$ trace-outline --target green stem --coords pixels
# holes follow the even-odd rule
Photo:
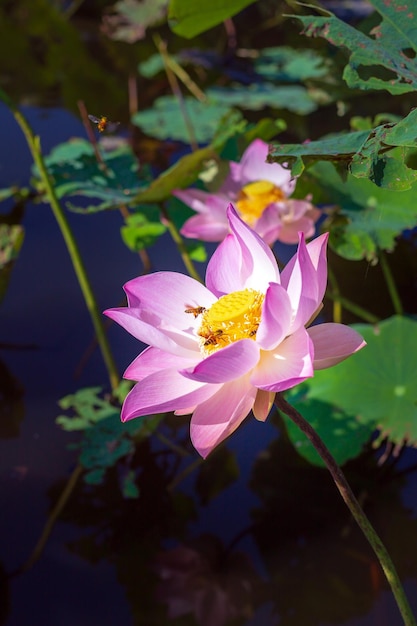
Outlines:
[[[320,437],[311,426],[294,407],[289,404],[281,394],[276,394],[275,403],[278,409],[288,416],[308,438],[324,462],[332,477],[341,495],[352,515],[373,549],[378,559],[394,595],[405,626],[417,626],[396,569],[387,550],[362,509],[342,471]]]
[[[327,289],[326,295],[329,299],[340,302],[343,307],[347,310],[354,314],[358,317],[372,324],[376,324],[379,322],[379,318],[370,312],[355,303],[344,297],[328,290]]]
[[[199,149],[194,129],[193,124],[187,110],[184,99],[175,74],[170,64],[166,44],[160,37],[159,35],[154,35],[154,41],[163,61],[165,70],[170,87],[173,94],[176,97],[181,114],[188,133],[190,145],[193,152]]]
[[[50,204],[66,244],[77,278],[90,314],[98,342],[109,377],[110,383],[113,390],[119,385],[119,377],[117,369],[104,328],[102,318],[76,242],[67,219],[58,199],[50,176],[47,170],[41,151],[40,138],[34,134],[26,119],[7,95],[0,88],[0,97],[10,108],[25,137],[42,181]]]
[[[379,258],[380,264],[391,299],[394,309],[396,314],[403,315],[403,310],[401,302],[398,291],[396,287],[394,278],[386,258],[384,251],[380,250],[379,253]]]
[[[340,299],[340,292],[338,283],[336,277],[334,273],[328,265],[328,277],[333,293],[336,296],[333,300],[333,321],[337,323],[342,323],[342,305]]]
[[[163,222],[166,226],[173,240],[177,246],[179,252],[189,275],[199,282],[203,282],[190,257],[180,233],[166,211],[165,207],[161,206],[160,208],[163,216]]]

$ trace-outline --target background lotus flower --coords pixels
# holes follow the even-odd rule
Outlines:
[[[201,455],[205,456],[240,425],[251,410],[258,420],[266,420],[276,393],[290,388],[314,374],[314,369],[328,367],[339,362],[362,347],[365,343],[357,332],[344,325],[331,323],[305,328],[320,310],[327,282],[326,248],[328,235],[322,235],[306,245],[301,233],[297,252],[280,275],[273,253],[263,240],[238,217],[230,204],[227,210],[230,233],[219,246],[208,264],[206,275],[206,287],[190,277],[174,272],[160,272],[132,279],[124,287],[128,300],[128,307],[106,310],[106,314],[121,325],[138,339],[150,345],[128,367],[124,376],[138,382],[125,399],[121,416],[123,421],[157,412],[174,411],[178,414],[192,414],[190,430],[192,442]]]
[[[255,139],[243,154],[240,163],[231,161],[229,174],[217,193],[210,193],[197,189],[175,190],[173,194],[198,213],[186,221],[181,230],[184,236],[205,241],[222,241],[229,232],[226,209],[228,203],[232,201],[241,218],[252,228],[271,246],[276,240],[293,245],[298,242],[298,232],[303,232],[307,239],[315,234],[315,224],[321,213],[307,200],[290,199],[289,196],[293,193],[296,183],[289,170],[276,163],[270,164],[265,162],[268,152],[268,145],[260,139]]]

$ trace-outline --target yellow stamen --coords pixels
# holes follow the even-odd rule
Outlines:
[[[271,181],[261,180],[246,184],[240,191],[236,203],[237,210],[244,221],[251,226],[260,218],[267,206],[273,203],[285,200],[286,196],[280,188],[275,186]]]
[[[262,306],[265,295],[252,289],[240,290],[223,296],[208,309],[202,313],[202,322],[197,334],[201,337],[200,348],[204,354],[209,354],[216,350],[241,339],[256,339],[256,334],[261,318]]]

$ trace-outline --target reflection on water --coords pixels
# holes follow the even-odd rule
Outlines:
[[[50,538],[39,562],[30,571],[15,574],[30,554],[75,465],[77,456],[66,445],[78,438],[56,428],[57,400],[81,387],[105,385],[106,373],[97,351],[89,359],[76,380],[73,375],[92,340],[92,330],[62,239],[48,205],[27,203],[22,222],[27,235],[1,308],[0,350],[1,517],[0,623],[15,626],[35,623],[44,626],[110,626],[121,623],[142,626],[218,626],[319,625],[370,626],[401,626],[398,613],[375,558],[347,511],[326,472],[307,464],[290,446],[276,417],[264,425],[250,421],[205,463],[195,463],[197,458],[188,441],[188,419],[166,419],[163,435],[182,449],[167,448],[157,437],[139,442],[129,462],[137,478],[138,498],[123,498],[120,487],[123,465],[107,471],[105,484],[94,485],[79,481]],[[416,462],[415,452],[407,451],[402,458],[379,467],[372,449],[347,467],[348,478],[389,550],[407,587],[413,608],[417,612],[416,476],[399,473]],[[142,271],[139,259],[122,244],[119,232],[122,218],[116,213],[104,213],[99,217],[68,214],[102,309],[113,306],[122,284]],[[105,87],[111,92],[115,114],[124,96],[115,96],[115,83],[83,48],[70,74],[64,99],[72,110],[81,90],[91,109],[99,111]],[[1,106],[0,187],[27,183],[31,164],[23,140],[8,111]],[[25,112],[47,151],[72,135],[83,135],[81,124],[66,111],[25,108]],[[183,270],[173,245],[166,235],[150,253],[153,269]],[[109,332],[121,371],[135,357],[138,346],[114,326]],[[29,60],[14,77],[14,96],[36,90],[40,68]],[[56,48],[51,30],[43,47],[61,63],[71,55],[80,38]],[[13,31],[16,46],[24,41],[24,27]],[[47,91],[56,79],[56,73],[41,85]],[[409,495],[406,508],[402,496],[404,488]],[[12,47],[7,58],[9,64],[17,48]]]

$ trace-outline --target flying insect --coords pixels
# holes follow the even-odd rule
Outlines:
[[[88,117],[90,121],[97,125],[98,131],[101,133],[105,131],[112,132],[116,129],[120,122],[113,122],[109,120],[106,116],[97,117],[89,114]]]

